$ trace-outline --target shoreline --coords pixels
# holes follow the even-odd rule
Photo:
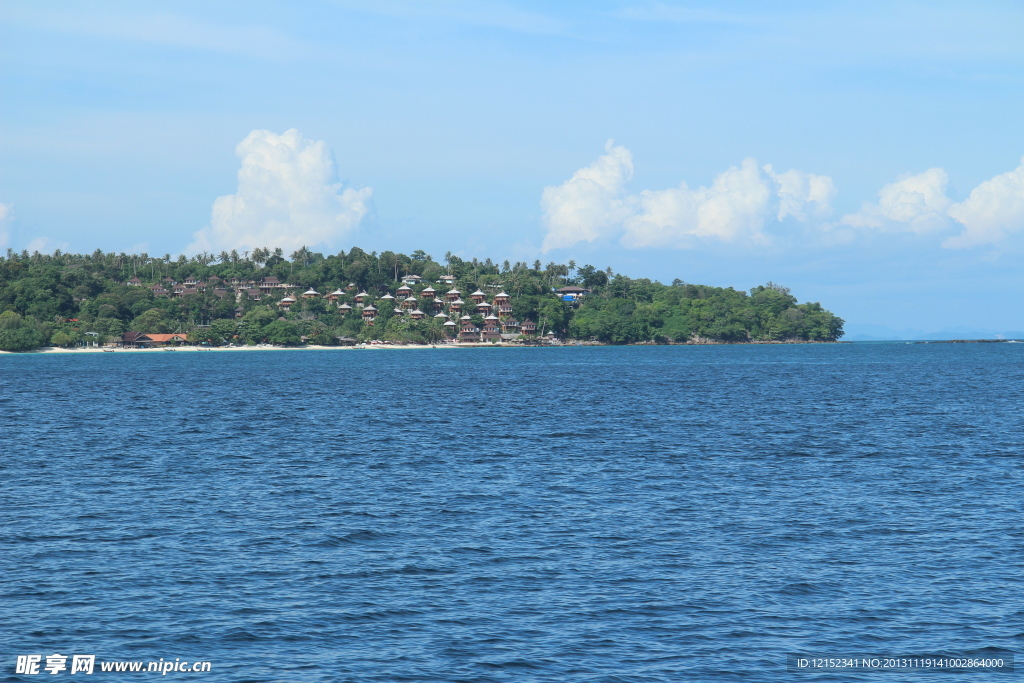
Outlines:
[[[701,340],[696,342],[659,344],[652,342],[645,342],[633,344],[608,344],[597,342],[575,342],[555,344],[508,344],[480,342],[476,343],[436,344],[386,344],[358,346],[321,346],[317,345],[289,346],[260,345],[250,346],[205,347],[191,346],[147,348],[125,348],[107,349],[94,347],[82,348],[44,347],[28,351],[0,351],[0,355],[81,354],[111,353],[141,353],[152,354],[170,351],[179,352],[210,352],[297,351],[337,351],[382,350],[448,349],[493,348],[561,348],[621,346],[732,346],[755,345],[842,344],[855,343],[838,340],[833,342],[811,341],[774,341],[720,342]],[[975,340],[979,342],[996,340]]]

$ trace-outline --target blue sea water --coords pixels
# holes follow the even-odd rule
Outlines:
[[[14,673],[17,654],[95,654],[98,660],[211,661],[210,673],[168,673],[169,679],[228,681],[630,682],[707,681],[1014,680],[1014,674],[787,673],[786,653],[985,654],[1024,646],[1024,533],[1021,529],[1024,438],[1024,344],[846,344],[840,345],[110,354],[0,356],[0,682],[38,679]],[[151,679],[157,674],[99,673],[85,680]]]

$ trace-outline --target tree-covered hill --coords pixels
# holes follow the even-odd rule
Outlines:
[[[185,332],[198,343],[298,343],[303,336],[315,343],[332,344],[339,337],[425,342],[452,336],[438,310],[456,320],[468,312],[472,325],[485,326],[486,317],[468,299],[470,292],[483,291],[489,298],[503,290],[511,296],[511,308],[501,319],[534,322],[539,336],[552,331],[557,337],[611,343],[659,342],[836,341],[842,334],[843,321],[816,303],[799,304],[786,288],[769,283],[748,292],[677,282],[667,285],[646,279],[635,279],[588,265],[524,263],[465,260],[448,253],[441,264],[423,251],[368,253],[358,248],[328,256],[302,248],[286,258],[281,249],[171,257],[96,251],[91,254],[7,252],[0,260],[0,350],[25,350],[41,346],[116,341],[126,332],[160,333]],[[467,309],[456,314],[439,304],[419,321],[395,309],[391,299],[408,275],[421,276],[412,286],[412,295],[423,298],[426,287],[435,287],[440,298],[453,286],[467,299]],[[378,310],[371,325],[362,318],[356,295],[365,292]],[[572,285],[589,290],[577,301],[565,301],[556,289]],[[284,286],[263,287],[274,278]],[[289,306],[284,297],[298,299]],[[309,289],[318,294],[301,297]]]

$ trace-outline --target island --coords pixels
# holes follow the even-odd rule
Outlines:
[[[228,345],[329,346],[372,343],[488,345],[601,344],[689,344],[835,342],[843,335],[843,320],[816,303],[799,303],[787,288],[770,282],[747,291],[688,283],[678,278],[669,284],[630,277],[590,265],[480,260],[466,260],[448,252],[440,263],[423,251],[369,253],[357,247],[328,256],[303,247],[286,257],[281,248],[181,256],[94,252],[90,254],[8,252],[0,258],[0,351],[28,351],[45,347],[172,348],[176,345],[215,347]]]

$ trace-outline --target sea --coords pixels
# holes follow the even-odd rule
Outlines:
[[[844,344],[58,354],[10,354],[0,357],[0,680],[189,680],[206,682],[491,682],[642,683],[695,681],[1013,681],[1013,654],[1024,647],[1024,344],[899,343]],[[888,668],[886,662],[947,658],[963,668]]]

